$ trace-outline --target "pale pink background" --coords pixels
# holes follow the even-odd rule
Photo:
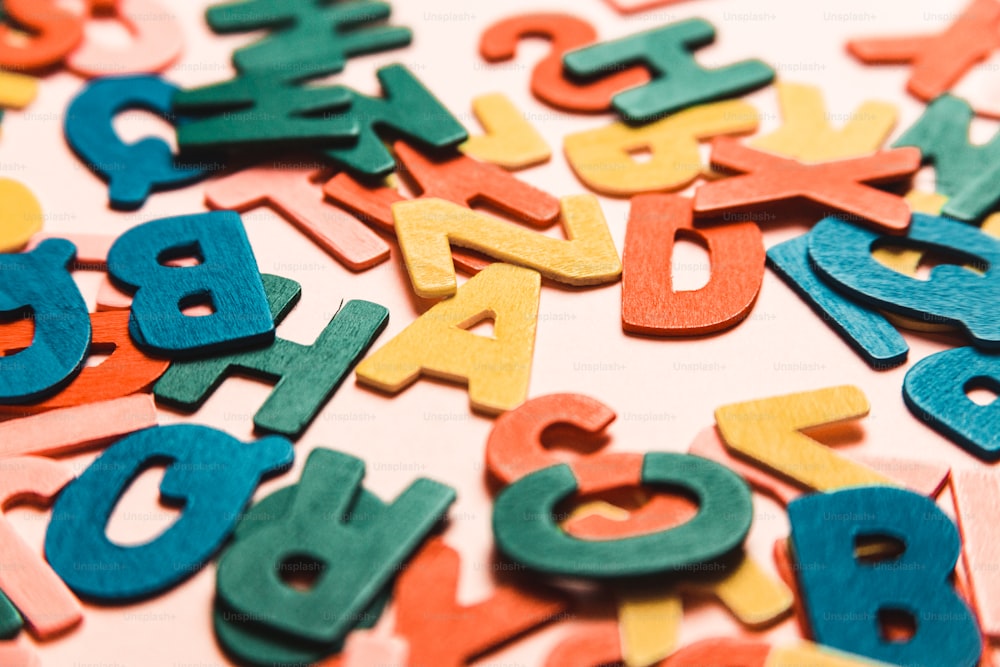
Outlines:
[[[624,336],[620,326],[620,285],[584,290],[543,289],[530,396],[570,391],[594,396],[618,411],[611,449],[684,451],[696,432],[713,422],[713,409],[728,402],[847,383],[861,387],[871,400],[872,414],[863,424],[865,453],[946,460],[958,466],[981,465],[909,415],[899,393],[908,365],[955,341],[908,334],[911,363],[884,373],[875,373],[770,271],[750,320],[724,335],[692,341],[640,339]],[[528,92],[529,70],[548,49],[542,42],[523,41],[516,61],[489,67],[476,56],[479,34],[494,20],[523,11],[563,10],[593,21],[603,38],[622,36],[686,17],[703,16],[718,26],[719,43],[698,53],[706,66],[757,56],[774,65],[784,80],[821,85],[834,118],[842,118],[870,97],[895,102],[902,112],[895,135],[918,116],[923,106],[904,93],[905,67],[862,67],[847,56],[842,45],[849,36],[935,30],[950,20],[963,3],[955,0],[805,2],[694,0],[623,18],[599,0],[568,2],[428,0],[396,3],[394,22],[414,29],[414,44],[408,49],[352,60],[338,80],[369,93],[377,92],[374,70],[381,65],[402,61],[475,133],[481,131],[470,112],[471,97],[500,90],[510,96],[548,140],[555,154],[550,163],[520,173],[526,180],[559,196],[585,191],[562,157],[561,138],[568,133],[605,125],[613,116],[572,116],[542,106]],[[445,540],[463,554],[461,599],[472,602],[490,591],[490,498],[483,480],[483,450],[492,420],[471,414],[463,388],[423,381],[391,399],[358,387],[349,379],[297,444],[295,470],[259,489],[258,498],[296,480],[308,452],[316,446],[333,447],[362,457],[369,465],[365,485],[388,500],[421,474],[451,485],[459,492]],[[108,210],[106,186],[73,157],[62,138],[62,112],[83,81],[66,71],[45,78],[38,98],[25,112],[7,112],[0,142],[0,173],[24,182],[43,204],[46,232],[120,232],[147,219],[203,211],[203,185],[156,195],[136,214]],[[74,633],[38,647],[45,665],[207,666],[227,663],[215,643],[210,623],[214,565],[170,593],[144,604],[113,608],[86,607],[86,620]],[[398,258],[359,275],[344,269],[273,212],[261,208],[243,216],[261,270],[291,277],[303,284],[303,301],[279,329],[280,336],[308,344],[330,318],[341,299],[369,299],[389,307],[392,320],[375,347],[388,341],[419,314]],[[186,87],[228,78],[230,50],[255,39],[256,35],[214,36],[203,22],[204,1],[169,3],[183,24],[188,47],[167,78]],[[229,380],[190,418],[163,411],[162,423],[185,421],[209,424],[246,440],[252,437],[251,417],[270,389],[253,381]],[[174,516],[155,502],[160,472],[145,475],[119,507],[110,529],[112,538],[136,542],[154,537]],[[573,622],[560,622],[476,664],[485,665],[537,665]],[[757,517],[747,545],[772,572],[771,544],[788,530],[784,513],[771,501],[755,495]],[[738,626],[720,606],[705,603],[685,616],[681,642],[736,633]],[[1000,58],[976,68],[959,91],[984,106],[1000,107]],[[676,258],[681,285],[696,286],[706,264],[703,251],[683,243]],[[48,515],[30,508],[8,512],[23,536],[41,548]],[[129,141],[152,132],[167,137],[171,129],[145,114],[132,113],[115,124]],[[601,199],[617,248],[622,249],[628,206],[626,200]],[[773,87],[747,98],[762,112],[764,132],[779,125]],[[763,229],[768,247],[805,230],[800,224],[772,224]],[[97,275],[80,278],[92,306]],[[977,138],[991,137],[996,124],[978,120]],[[788,640],[797,634],[788,620],[772,632]],[[87,454],[69,460],[80,472],[95,455]],[[96,27],[108,39],[119,37],[113,28]],[[927,190],[934,186],[931,173],[919,177]]]

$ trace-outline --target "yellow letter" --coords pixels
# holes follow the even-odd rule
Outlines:
[[[486,131],[484,135],[472,136],[459,147],[465,154],[482,161],[494,164],[509,170],[515,170],[546,162],[551,158],[551,149],[539,133],[503,93],[494,93],[477,97],[472,100],[473,112]]]
[[[681,189],[689,184],[704,171],[698,148],[698,141],[725,134],[741,134],[754,131],[758,125],[758,112],[746,102],[726,101],[693,107],[640,127],[632,127],[619,121],[605,127],[569,135],[564,138],[564,149],[568,161],[580,180],[594,191],[613,196],[628,196],[639,193]],[[637,162],[632,155],[637,151],[648,151],[651,159]]]
[[[449,243],[481,252],[498,260],[534,269],[549,278],[574,285],[592,285],[616,280],[621,275],[622,266],[596,197],[588,194],[562,198],[563,225],[568,240],[559,240],[453,203],[434,198],[407,200],[392,205],[397,237],[415,293],[424,298],[439,298],[454,295],[457,285]]]
[[[852,386],[839,386],[728,405],[718,408],[715,413],[717,425],[728,448],[814,490],[826,491],[852,486],[878,485],[899,486],[896,482],[863,465],[849,461],[813,439],[799,432],[804,429],[866,416],[869,412],[869,404],[860,389]]]
[[[769,134],[757,137],[748,142],[752,147],[806,162],[823,162],[864,156],[876,152],[882,145],[896,123],[897,111],[894,105],[885,102],[867,101],[846,117],[841,129],[835,130],[830,121],[830,114],[825,108],[819,88],[803,84],[778,83],[777,87],[783,122],[782,126]]]
[[[514,408],[526,399],[533,355],[540,290],[540,277],[537,272],[505,264],[493,264],[468,281],[452,298],[435,305],[384,346],[359,364],[356,370],[358,381],[390,393],[397,393],[415,381],[422,374],[458,382],[467,381],[470,403],[474,409],[493,415]],[[490,339],[466,330],[488,318],[494,318],[494,337]]]

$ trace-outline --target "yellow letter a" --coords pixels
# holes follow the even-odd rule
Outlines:
[[[474,409],[493,415],[515,407],[527,398],[535,337],[541,278],[536,271],[507,264],[492,264],[459,288],[454,297],[435,305],[384,346],[359,364],[356,371],[359,382],[390,393],[397,393],[417,380],[421,373],[456,382],[467,381],[470,403]],[[494,335],[492,339],[477,335],[466,329],[490,318],[494,319]]]

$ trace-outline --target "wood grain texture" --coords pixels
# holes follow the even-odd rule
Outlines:
[[[622,327],[627,332],[661,336],[691,336],[722,331],[743,321],[753,307],[763,281],[765,257],[763,241],[759,227],[751,222],[737,222],[714,227],[695,228],[690,199],[671,195],[641,195],[633,198],[626,230],[622,280]],[[694,238],[707,246],[711,271],[708,284],[696,290],[675,291],[673,287],[672,266],[675,242],[679,238]]]
[[[644,454],[617,454],[552,466],[525,476],[502,490],[494,503],[493,518],[494,538],[499,549],[516,562],[544,573],[592,579],[612,579],[678,571],[721,557],[742,543],[750,526],[752,510],[749,488],[738,476],[719,464],[693,456],[661,452]],[[669,485],[697,498],[699,513],[685,524],[655,534],[600,541],[580,540],[564,532],[552,518],[556,506],[576,493],[585,494],[636,484]]]
[[[114,128],[114,117],[129,110],[143,110],[160,116],[165,122],[175,125],[183,122],[172,110],[173,96],[179,91],[178,87],[156,76],[148,75],[133,75],[122,77],[107,77],[88,82],[70,103],[63,125],[64,135],[71,149],[86,166],[109,184],[109,201],[111,208],[118,210],[134,210],[140,208],[154,191],[179,188],[205,178],[209,174],[205,168],[183,165],[172,152],[169,144],[157,137],[147,137],[138,142],[125,143]]]
[[[324,195],[340,206],[353,213],[360,219],[385,231],[394,232],[391,205],[405,199],[394,186],[389,184],[387,178],[380,182],[363,182],[355,178],[347,171],[337,173],[323,185]]]
[[[584,438],[575,438],[571,443],[589,449],[594,439],[602,437],[605,429],[615,418],[615,413],[599,401],[580,394],[552,394],[534,398],[498,417],[487,441],[486,452],[486,466],[491,477],[504,485],[512,483],[527,474],[566,460],[543,445],[543,435],[552,427],[570,427]],[[581,499],[560,526],[568,533],[583,539],[611,539],[654,533],[681,524],[696,513],[698,507],[681,495],[666,493],[651,495],[639,486],[631,487],[632,504],[627,510],[602,500]],[[609,474],[617,476],[632,468],[630,460],[613,456],[606,457],[592,468],[582,467],[577,471],[581,487],[600,486],[602,476]],[[573,460],[596,460],[603,456],[602,446],[578,457]],[[596,474],[592,479],[585,478],[592,470]]]
[[[704,168],[699,152],[699,142],[721,135],[730,134],[737,135],[752,132],[758,128],[759,114],[753,107],[743,101],[725,101],[692,107],[641,126],[632,126],[620,121],[603,127],[570,134],[564,137],[563,146],[567,160],[581,182],[592,190],[606,195],[624,197],[639,193],[683,189],[704,173]],[[637,161],[634,156],[639,151],[649,153],[649,160]]]
[[[107,271],[107,254],[113,244],[116,237],[110,234],[76,233],[69,234],[40,231],[31,236],[24,249],[26,251],[31,251],[47,239],[64,239],[73,243],[76,249],[76,253],[70,265],[71,270],[84,270]]]
[[[779,575],[794,593],[793,609],[798,629],[803,637],[811,639],[813,635],[804,600],[796,574],[800,568],[791,553],[788,539],[777,539],[772,550],[773,559]],[[854,552],[856,556],[866,555],[875,558],[881,553],[895,554],[895,544],[879,540],[863,546],[856,546]],[[897,637],[903,641],[910,635],[905,623],[901,626],[894,622],[890,622],[882,629],[886,637]],[[961,571],[963,563],[959,562],[956,567],[955,577],[956,589],[966,602],[971,602],[970,597],[965,590],[966,586],[962,583],[964,579]]]
[[[217,570],[216,594],[233,609],[270,628],[313,642],[334,642],[344,637],[357,622],[358,614],[365,610],[443,516],[456,497],[451,488],[424,478],[414,481],[374,520],[353,528],[345,519],[365,473],[362,460],[321,447],[311,451],[293,498],[282,521],[266,524],[237,538],[221,556]],[[308,554],[314,561],[325,564],[324,574],[306,594],[281,580],[279,566],[300,554]]]
[[[431,159],[400,140],[394,144],[400,171],[405,170],[418,194],[418,199],[435,197],[466,206],[485,204],[495,207],[527,225],[544,228],[554,224],[560,213],[559,200],[497,167],[460,154]],[[343,172],[336,175],[323,186],[325,195],[370,224],[395,234],[392,205],[405,199],[394,187],[387,185],[367,185],[355,180],[349,173]],[[452,253],[456,265],[473,275],[491,263],[480,255],[455,248]]]
[[[532,72],[530,87],[532,94],[539,100],[551,106],[568,111],[582,113],[599,113],[610,109],[613,96],[621,91],[646,83],[650,78],[649,73],[639,66],[611,73],[594,81],[583,83],[573,80],[564,73],[562,57],[567,51],[592,43],[597,40],[597,32],[590,23],[570,14],[558,13],[531,13],[512,16],[491,25],[480,36],[479,53],[487,62],[496,63],[514,59],[519,40],[535,37],[549,40],[551,44],[548,54],[536,64]]]
[[[259,39],[236,49],[233,54],[233,64],[242,71],[298,68],[304,70],[319,64],[327,66],[335,73],[343,69],[350,57],[404,47],[412,41],[412,32],[409,28],[384,24],[391,14],[391,7],[386,3],[364,0],[353,5],[317,4],[311,0],[287,0],[277,3],[272,0],[238,0],[218,3],[209,7],[204,16],[211,30],[219,34],[246,33],[265,30],[269,31]]]
[[[85,303],[67,268],[74,257],[75,247],[68,240],[48,239],[29,252],[0,255],[0,262],[4,269],[4,280],[0,282],[0,310],[10,322],[19,314],[31,316],[31,344],[20,351],[0,357],[0,403],[13,404],[33,402],[44,399],[56,393],[76,377],[84,364],[91,338],[91,326]]]
[[[896,140],[893,146],[912,146],[921,150],[923,162],[933,164],[935,171],[935,189],[949,198],[941,206],[941,212],[949,217],[967,221],[980,220],[995,209],[1000,197],[993,185],[1000,174],[997,162],[1000,157],[1000,133],[996,134],[987,142],[973,144],[969,137],[975,112],[965,100],[949,95],[942,95],[928,106],[921,117]],[[1000,23],[993,29],[1000,30]]]
[[[903,397],[907,406],[916,417],[977,457],[986,461],[994,461],[1000,458],[1000,404],[996,401],[981,405],[970,398],[967,392],[974,387],[1000,392],[1000,355],[981,351],[971,347],[962,347],[943,351],[927,356],[909,369],[903,381]]]
[[[894,104],[878,101],[865,101],[856,110],[846,115],[846,122],[837,130],[830,121],[831,117],[825,106],[820,87],[786,82],[775,83],[783,122],[779,128],[767,134],[753,137],[747,143],[754,148],[808,163],[813,163],[860,157],[873,153],[880,149],[895,125],[898,113]]]
[[[728,450],[717,427],[712,425],[700,431],[689,446],[689,453],[716,461],[730,468],[746,480],[754,490],[769,495],[781,504],[786,505],[803,493],[805,487],[784,476],[775,475],[749,461],[737,456]]]
[[[101,454],[56,500],[45,540],[45,555],[55,572],[81,597],[102,602],[121,603],[142,599],[165,592],[197,573],[225,542],[262,479],[290,467],[294,457],[291,442],[274,435],[247,444],[213,428],[191,424],[174,424],[138,431],[116,442]],[[159,489],[161,501],[184,508],[179,518],[153,539],[141,544],[122,545],[109,539],[105,529],[118,502],[142,471],[166,459],[166,468]]]
[[[401,136],[425,149],[442,149],[455,148],[469,137],[462,125],[438,99],[402,64],[392,64],[379,69],[375,72],[384,95],[372,98],[349,89],[350,106],[345,113],[358,121],[359,132],[356,144],[342,148],[336,147],[327,148],[323,153],[337,164],[355,173],[370,176],[386,176],[395,169],[396,164],[382,137],[388,129],[396,137]]]
[[[338,208],[324,203],[322,187],[311,180],[320,170],[314,167],[275,163],[253,166],[212,182],[205,189],[206,204],[213,209],[228,209],[244,212],[260,206],[268,206],[294,225],[327,253],[352,270],[359,271],[372,267],[388,259],[390,254],[389,245],[355,217]]]
[[[878,247],[872,250],[872,255],[876,260],[885,265],[907,275],[915,276],[920,265],[926,254],[922,249],[900,246],[898,247]],[[926,192],[914,189],[907,193],[904,198],[914,212],[935,215],[939,215],[943,206],[947,201],[947,196],[934,192]],[[903,316],[896,313],[882,312],[886,319],[898,327],[909,330],[935,333],[956,331],[955,327],[951,325]],[[996,237],[1000,237],[1000,213],[995,213],[986,217],[981,226],[982,231]],[[978,270],[975,266],[970,265],[971,270]]]
[[[191,357],[268,344],[274,340],[274,326],[254,255],[239,215],[231,211],[215,211],[153,220],[131,228],[119,237],[109,251],[107,261],[111,276],[122,286],[134,293],[129,330],[133,339],[142,349],[173,358]],[[190,316],[183,312],[184,307],[193,303],[203,304],[207,298],[213,309],[212,315]],[[195,257],[199,264],[177,268],[160,262],[176,257]]]
[[[681,592],[692,592],[713,595],[746,627],[759,630],[770,626],[783,619],[791,609],[794,598],[791,590],[780,580],[767,573],[756,560],[744,552],[733,559],[724,570],[717,572],[708,572],[703,576],[696,575],[679,580],[678,588]]]
[[[853,386],[846,385],[761,399],[722,406],[714,412],[719,432],[730,450],[788,478],[796,480],[815,490],[826,491],[848,486],[885,485],[896,486],[895,481],[862,465],[849,461],[800,431],[808,428],[860,418],[869,414],[869,404],[861,390]]]
[[[423,298],[439,298],[453,295],[457,288],[450,248],[452,244],[480,252],[501,261],[536,270],[548,278],[576,286],[597,285],[616,281],[623,269],[599,203],[593,195],[577,195],[563,198],[561,202],[566,240],[556,239],[440,199],[425,199],[400,202],[393,205],[396,231],[404,261],[415,293]]]
[[[647,68],[651,76],[650,82],[614,95],[612,105],[625,121],[634,123],[647,122],[692,106],[749,93],[772,82],[776,74],[771,67],[756,58],[712,69],[703,68],[693,57],[692,51],[715,40],[715,27],[704,19],[690,18],[614,40],[577,49],[563,55],[563,66],[568,73],[581,78],[599,77],[605,72],[625,66],[640,64]]]
[[[168,67],[180,56],[184,43],[183,32],[179,21],[163,5],[153,0],[112,0],[111,4],[114,17],[128,33],[131,39],[127,47],[113,47],[84,33],[82,42],[65,59],[68,68],[81,76],[90,77],[109,75],[119,76],[128,74],[158,72]],[[91,12],[97,13],[99,1],[92,0]]]
[[[216,638],[228,656],[238,662],[264,666],[311,664],[331,656],[332,664],[339,665],[341,659],[349,657],[354,660],[355,656],[348,653],[352,638],[364,634],[365,630],[379,624],[372,641],[360,643],[358,659],[378,648],[379,639],[393,639],[385,636],[385,623],[379,623],[391,593],[391,583],[383,587],[369,605],[350,619],[351,631],[347,638],[330,642],[314,642],[276,630],[267,625],[266,618],[237,611],[216,596],[212,618]],[[281,488],[258,501],[245,511],[235,529],[231,539],[237,542],[247,539],[250,535],[268,526],[272,527],[283,522],[298,490],[298,483]],[[367,525],[374,525],[385,511],[386,503],[365,488],[361,488],[352,500],[344,518],[352,527],[362,529]],[[280,563],[276,566],[293,577],[297,573],[309,575],[310,565],[294,560],[290,563]]]
[[[835,331],[875,370],[885,370],[905,363],[909,350],[909,345],[888,319],[877,311],[849,299],[834,289],[817,275],[809,256],[809,234],[771,246],[767,251],[767,265]]]
[[[557,425],[571,427],[583,437],[574,437],[572,444],[584,445],[600,436],[616,418],[615,412],[609,407],[597,400],[584,395],[567,393],[546,395],[530,399],[514,409],[507,411],[496,419],[486,442],[485,460],[488,473],[504,486],[528,474],[558,462],[564,459],[543,445],[542,438],[547,430]],[[599,456],[601,452],[597,451],[581,456]]]
[[[252,69],[240,71],[231,79],[195,88],[182,90],[173,96],[175,112],[199,118],[178,128],[177,141],[182,153],[215,152],[268,149],[295,150],[307,143],[317,147],[336,143],[350,145],[357,140],[361,129],[358,120],[343,112],[352,104],[352,94],[341,86],[306,85],[312,79],[340,71],[342,63],[331,61],[312,68],[286,68],[277,73]],[[379,163],[385,158],[380,150],[372,154]],[[302,114],[308,110],[312,115]]]
[[[786,505],[808,491],[808,487],[791,477],[776,475],[730,452],[726,447],[716,427],[707,427],[698,433],[689,447],[689,453],[715,460],[734,470],[750,483],[755,490],[769,495],[781,504]],[[900,486],[904,486],[929,497],[936,497],[948,481],[950,470],[949,465],[933,462],[848,453],[841,453],[845,460],[868,468],[873,472],[895,480]]]
[[[67,587],[35,549],[21,539],[7,520],[0,515],[0,544],[3,548],[5,568],[0,568],[0,588],[18,609],[32,634],[42,640],[68,631],[84,619],[80,605]],[[60,492],[75,476],[71,468],[61,463],[37,457],[14,457],[0,462],[0,504],[6,510],[14,501],[29,500],[46,505],[50,504]]]
[[[157,413],[151,395],[137,394],[120,398],[58,409],[0,423],[0,457],[4,458],[31,454],[36,455],[57,455],[74,453],[115,440],[124,435],[156,425],[158,421]]]
[[[539,227],[546,227],[557,219],[560,213],[559,200],[553,196],[508,173],[496,166],[459,155],[443,159],[432,159],[403,142],[396,142],[393,147],[405,170],[412,177],[424,198],[437,198],[468,206],[478,203],[486,203],[517,218]]]
[[[31,250],[47,238],[63,238],[73,243],[77,249],[76,257],[69,267],[73,270],[107,272],[107,255],[117,237],[106,234],[73,233],[69,234],[50,234],[43,232],[38,232],[31,237],[25,250]],[[111,280],[109,276],[105,276],[99,286],[96,301],[97,311],[122,310],[129,310],[132,302],[132,296],[118,288]],[[212,310],[209,305],[197,305],[184,310],[188,314],[197,316],[211,314]],[[198,262],[192,258],[180,258],[164,261],[166,266],[192,266]]]
[[[390,341],[358,364],[356,372],[359,383],[390,393],[398,393],[414,382],[423,374],[455,382],[467,382],[470,404],[475,409],[488,414],[497,414],[521,404],[527,396],[534,346],[541,281],[537,272],[506,264],[493,264],[465,283],[452,298],[435,305]],[[491,316],[494,320],[494,336],[489,339],[465,330]]]
[[[787,200],[808,200],[819,206],[843,212],[886,232],[898,234],[904,233],[909,225],[910,209],[900,197],[866,185],[904,180],[916,172],[920,162],[920,152],[912,148],[899,148],[864,157],[813,164],[806,164],[758,151],[742,145],[730,138],[723,137],[713,140],[711,160],[714,167],[745,173],[705,184],[695,192],[694,209],[697,214],[715,214],[730,211],[739,211]]]
[[[972,0],[965,9],[947,28],[937,34],[852,39],[847,43],[847,51],[866,64],[912,64],[906,88],[909,92],[927,103],[949,90],[975,64],[989,57],[1000,44],[1000,6],[991,0]]]
[[[949,198],[956,196],[983,174],[990,172],[1000,155],[1000,134],[994,134],[988,141],[973,143],[970,138],[970,132],[974,117],[974,111],[966,100],[949,94],[939,96],[926,107],[921,116],[900,135],[892,145],[896,147],[914,147],[920,149],[924,163],[933,165],[935,173],[935,192]],[[1000,20],[1000,9],[996,9],[997,15]],[[922,211],[935,214],[939,211]]]
[[[793,606],[793,593],[781,580],[770,576],[747,554],[739,553],[727,559],[725,565],[717,569],[706,568],[704,572],[687,573],[674,580],[623,587],[617,592],[623,651],[626,664],[649,665],[672,654],[679,644],[682,618],[682,594],[691,594],[699,600],[707,595],[716,598],[746,627],[759,630],[783,619]],[[674,662],[667,661],[657,664],[676,664],[676,658]]]
[[[474,204],[487,203],[527,224],[538,227],[547,227],[556,221],[560,212],[558,199],[497,167],[460,154],[439,158],[428,157],[400,140],[393,145],[401,168],[412,180],[421,198],[437,198],[470,207]],[[324,185],[324,193],[339,204],[355,212],[365,220],[387,231],[394,231],[392,205],[405,198],[390,186],[372,187],[363,185],[346,173],[339,173]]]
[[[486,132],[481,135],[473,135],[458,148],[467,156],[510,170],[518,170],[547,162],[551,157],[551,149],[544,138],[504,93],[491,93],[472,98],[472,111]]]
[[[904,244],[928,250],[935,248],[959,259],[933,267],[928,279],[907,276],[885,266],[873,258],[870,249],[876,242],[892,240],[832,217],[824,219],[809,234],[809,253],[818,274],[849,296],[867,304],[904,315],[929,321],[960,325],[976,345],[987,350],[1000,349],[1000,323],[995,316],[997,300],[997,285],[1000,278],[1000,239],[962,222],[917,213],[912,215],[912,223],[904,240]],[[982,272],[972,271],[960,264],[976,263]]]
[[[110,352],[109,357],[96,366],[86,367],[58,393],[43,401],[12,406],[0,406],[0,415],[22,415],[116,399],[142,391],[151,386],[167,369],[170,364],[168,360],[149,357],[134,345],[129,335],[129,313],[124,311],[90,313],[91,331],[90,353]],[[30,347],[33,327],[30,321],[23,320],[0,327],[0,352],[9,353],[14,350]]]
[[[346,377],[385,327],[388,321],[388,310],[378,304],[361,300],[350,300],[341,307],[311,345],[303,345],[279,337],[266,347],[188,361],[175,361],[153,389],[158,400],[186,411],[196,410],[229,376],[244,373],[274,384],[274,389],[253,417],[255,428],[261,431],[279,433],[291,438],[298,438],[332,397]],[[270,308],[276,324],[293,308],[301,293],[297,282],[266,275],[265,285]]]
[[[975,617],[953,588],[950,579],[962,546],[956,526],[932,500],[907,490],[882,486],[857,487],[803,497],[788,505],[792,549],[798,564],[797,577],[815,642],[892,664],[919,664],[944,667],[972,667],[978,663],[981,652],[981,639]],[[902,552],[891,559],[881,557],[874,563],[861,561],[857,552],[863,538],[888,538],[902,545]],[[902,610],[916,621],[915,632],[905,641],[895,640],[886,631],[887,623],[877,620],[885,609]]]
[[[395,162],[382,138],[387,131],[430,149],[454,148],[469,137],[466,130],[438,99],[402,64],[391,64],[375,71],[383,95],[370,97],[342,85],[315,85],[313,80],[338,72],[343,68],[343,60],[322,59],[309,62],[299,62],[282,69],[244,69],[230,80],[180,92],[173,97],[177,112],[197,114],[199,118],[178,128],[177,141],[182,151],[228,151],[267,148],[289,150],[306,147],[319,150],[334,164],[361,176],[385,176],[395,169]]]
[[[389,258],[389,245],[356,218],[340,209],[323,203],[322,186],[314,184],[311,180],[318,170],[310,166],[294,167],[277,163],[273,165],[260,165],[241,170],[229,176],[211,182],[205,189],[205,201],[211,208],[228,209],[243,212],[261,206],[269,206],[294,225],[313,242],[342,264],[355,271],[361,271],[381,263]]]

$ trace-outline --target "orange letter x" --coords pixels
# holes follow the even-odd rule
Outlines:
[[[723,137],[713,141],[711,160],[713,166],[740,172],[753,172],[705,184],[695,191],[694,212],[702,214],[742,209],[795,198],[803,198],[848,214],[845,219],[859,218],[869,221],[882,232],[903,233],[909,225],[910,209],[902,198],[867,186],[863,182],[877,183],[897,180],[912,174],[919,168],[920,150],[909,148],[899,148],[865,157],[813,164],[806,164],[751,149],[730,138]]]

